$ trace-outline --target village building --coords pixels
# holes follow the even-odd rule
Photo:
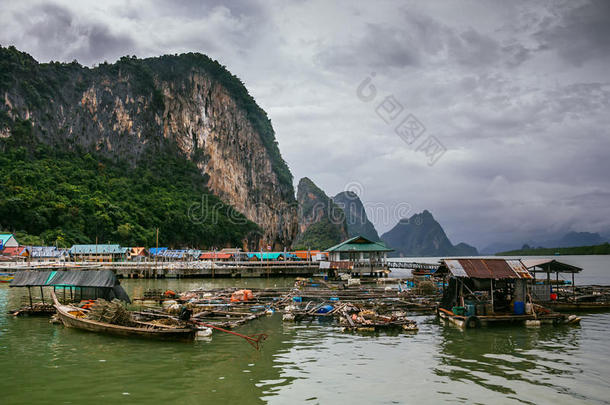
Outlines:
[[[149,255],[147,249],[144,247],[130,247],[127,254],[127,258],[129,261],[136,262],[145,262],[147,259]]]
[[[193,256],[188,250],[182,249],[171,249],[164,247],[160,248],[149,248],[150,257],[154,260],[159,261],[181,261],[192,260]]]
[[[288,260],[289,254],[284,252],[257,252],[253,253],[247,253],[248,259],[250,261],[283,261]]]
[[[200,260],[222,261],[229,261],[233,259],[233,255],[229,253],[215,252],[203,252],[199,257]]]
[[[327,249],[330,261],[327,268],[338,270],[348,270],[349,272],[364,273],[368,270],[371,274],[383,272],[387,274],[387,269],[385,269],[387,262],[387,253],[394,251],[380,242],[375,242],[361,236],[355,236],[341,243]]]
[[[2,251],[2,256],[10,258],[12,260],[20,261],[24,261],[28,259],[29,255],[28,249],[24,246],[13,246],[9,247],[5,247]]]
[[[150,258],[154,260],[158,260],[162,258],[163,253],[169,249],[166,247],[152,247],[148,249],[148,250]]]
[[[69,260],[69,251],[66,249],[61,249],[54,246],[31,246],[27,248],[29,252],[29,261],[33,263],[44,263],[63,262]]]
[[[319,250],[298,250],[293,252],[294,256],[294,260],[298,260],[315,261],[319,262],[320,261],[324,261],[329,259],[329,255],[328,252],[323,252]]]
[[[4,248],[11,247],[16,247],[20,246],[13,234],[0,234],[0,250],[1,252]]]
[[[87,261],[108,262],[125,261],[127,256],[127,248],[124,248],[117,244],[91,244],[87,245],[73,245],[70,251],[71,260],[77,262]]]

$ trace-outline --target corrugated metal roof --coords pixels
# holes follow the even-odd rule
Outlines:
[[[547,258],[545,259],[525,259],[521,260],[524,265],[529,271],[538,272],[546,272],[548,269],[550,272],[571,273],[577,273],[583,270],[582,268],[552,259]],[[536,270],[537,267],[540,270]]]
[[[199,258],[204,260],[215,259],[228,259],[232,257],[232,254],[226,253],[222,253],[206,252],[201,254]]]
[[[517,273],[520,277],[520,278],[527,279],[533,279],[533,277],[529,272],[524,264],[519,260],[506,260],[506,261],[513,271]]]
[[[165,258],[179,259],[184,258],[187,254],[187,250],[174,250],[166,248],[150,248],[149,252],[151,256],[155,256]]]
[[[160,247],[158,248],[150,248],[149,250],[149,254],[155,256],[153,255],[158,255],[167,250],[169,249],[166,247]]]
[[[456,277],[464,277],[486,279],[531,279],[533,278],[522,263],[518,260],[492,259],[443,259],[441,265],[437,271],[438,274],[442,274],[447,271]]]
[[[467,273],[466,272],[459,261],[457,260],[445,260],[445,263],[452,274],[457,277],[467,277]]]
[[[89,244],[87,245],[73,245],[69,252],[72,254],[124,254],[127,252],[127,248],[123,248],[116,244]]]
[[[27,248],[29,249],[31,258],[59,258],[66,253],[64,250],[61,250],[54,246],[32,246]]]
[[[281,257],[285,257],[285,254],[281,252],[263,252],[262,255],[262,260],[277,260]],[[255,257],[260,260],[261,258],[261,253],[248,253],[248,257],[250,258]]]

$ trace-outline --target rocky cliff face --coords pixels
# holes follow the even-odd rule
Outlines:
[[[440,224],[437,222],[429,211],[425,210],[424,212],[414,215],[410,218],[403,219],[392,229],[380,237],[389,246],[396,250],[394,255],[403,256],[419,257],[428,256],[434,257],[443,256],[471,256],[478,255],[477,249],[464,243],[454,246],[449,240]]]
[[[104,64],[91,69],[76,64],[39,64],[28,55],[11,48],[0,48],[0,137],[12,137],[10,121],[31,120],[35,139],[43,143],[66,149],[92,151],[136,165],[144,152],[154,148],[172,149],[197,165],[209,190],[261,227],[263,235],[254,235],[255,242],[280,248],[291,245],[297,231],[297,218],[292,176],[280,155],[271,124],[263,110],[258,107],[241,82],[218,63],[199,53],[144,59],[126,57],[114,64]]]
[[[343,209],[345,214],[349,237],[362,236],[373,241],[380,241],[379,236],[373,224],[369,221],[363,205],[360,199],[356,193],[349,191],[344,191],[333,197],[333,202]]]
[[[346,219],[343,210],[337,205],[319,188],[309,178],[304,178],[299,181],[297,191],[298,213],[298,234],[294,244],[294,248],[311,249],[326,249],[347,239],[348,235]]]

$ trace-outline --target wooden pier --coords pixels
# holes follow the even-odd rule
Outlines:
[[[309,277],[319,272],[319,264],[314,262],[292,261],[265,261],[261,262],[247,261],[241,262],[237,261],[231,262],[189,261],[160,262],[71,262],[49,263],[13,263],[0,265],[0,271],[13,272],[21,270],[100,270],[105,269],[112,270],[119,278],[240,278],[281,277],[286,276],[291,277],[302,276]]]

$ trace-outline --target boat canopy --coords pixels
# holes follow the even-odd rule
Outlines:
[[[67,288],[65,287],[78,288],[83,297],[95,295],[95,298],[103,298],[109,300],[116,298],[126,302],[131,302],[129,296],[122,287],[115,274],[110,270],[81,270],[47,271],[23,270],[15,272],[14,277],[10,284],[10,287],[45,287],[49,286]]]

